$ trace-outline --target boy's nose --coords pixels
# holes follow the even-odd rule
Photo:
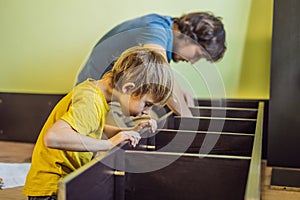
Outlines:
[[[149,110],[145,110],[141,113],[144,115],[148,115],[149,114]]]
[[[145,108],[142,112],[142,114],[149,115],[150,111],[150,108]]]

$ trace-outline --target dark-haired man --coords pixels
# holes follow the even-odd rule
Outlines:
[[[99,79],[106,72],[112,68],[114,62],[121,54],[125,50],[133,46],[143,46],[157,50],[161,52],[170,63],[171,59],[175,62],[182,61],[190,62],[192,64],[203,58],[211,62],[215,62],[222,58],[226,49],[225,40],[225,31],[220,17],[215,17],[212,13],[204,12],[195,12],[184,15],[179,18],[154,14],[149,14],[141,17],[126,21],[116,26],[103,36],[95,46],[92,51],[87,61],[81,70],[78,75],[77,84],[89,78]],[[177,115],[186,116],[193,116],[188,108],[194,104],[193,99],[190,95],[181,89],[175,82],[173,94],[168,103],[169,108]]]

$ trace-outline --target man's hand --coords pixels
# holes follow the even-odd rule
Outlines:
[[[184,91],[183,90],[184,99],[188,107],[195,107],[194,97],[189,93]]]
[[[176,115],[184,117],[191,117],[193,116],[191,111],[189,108],[187,101],[188,96],[185,96],[183,91],[176,81],[174,81],[174,87],[172,95],[169,99],[167,103],[168,106]],[[190,98],[189,101],[190,103]]]

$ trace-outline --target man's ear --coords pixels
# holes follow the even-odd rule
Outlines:
[[[135,86],[135,84],[131,82],[127,82],[129,83],[125,83],[122,87],[122,92],[125,93],[129,93]]]

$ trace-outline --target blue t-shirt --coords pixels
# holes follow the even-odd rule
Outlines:
[[[155,14],[150,14],[138,18],[126,21],[116,26],[103,36],[93,49],[87,61],[81,70],[78,76],[77,83],[79,83],[87,79],[87,78],[100,79],[105,72],[111,69],[115,60],[120,56],[122,52],[131,47],[136,46],[140,46],[144,44],[156,44],[160,45],[166,49],[166,51],[168,62],[170,62],[172,57],[172,51],[173,39],[172,28],[173,22],[172,17],[168,16],[163,16]]]

